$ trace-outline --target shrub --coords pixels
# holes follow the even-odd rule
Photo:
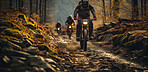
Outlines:
[[[29,34],[22,31],[21,31],[14,29],[8,28],[4,30],[5,34],[5,35],[15,37],[19,39],[28,38],[30,38],[30,35]]]
[[[56,52],[50,49],[47,45],[43,44],[38,44],[40,45],[37,45],[39,49],[39,50],[44,51],[45,50],[51,54],[58,54]]]
[[[18,30],[8,28],[4,30],[4,31],[7,36],[11,36],[21,39],[23,39],[22,32]]]

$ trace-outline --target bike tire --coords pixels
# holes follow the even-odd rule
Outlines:
[[[69,34],[69,39],[71,39],[72,31],[70,29]]]
[[[84,41],[83,39],[84,52],[85,51],[87,51],[87,37],[88,39],[87,35],[87,31],[86,28],[83,32]]]

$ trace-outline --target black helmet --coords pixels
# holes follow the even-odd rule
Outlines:
[[[81,0],[82,4],[88,4],[89,0]]]

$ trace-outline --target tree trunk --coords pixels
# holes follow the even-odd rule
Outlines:
[[[110,19],[112,15],[112,0],[110,0],[110,7],[109,5],[110,11]]]
[[[12,0],[10,0],[9,7],[9,9],[12,9]]]
[[[42,0],[40,0],[39,5],[39,11],[40,23],[42,22],[42,11],[41,13],[42,9],[41,11],[42,6],[41,8],[42,4]]]
[[[30,18],[32,14],[32,0],[30,0]]]
[[[114,0],[113,3],[114,4],[113,7],[113,16],[115,21],[117,21],[119,17],[119,6],[120,0]]]
[[[45,6],[44,11],[44,24],[46,21],[46,0],[45,1],[45,2],[44,6],[45,4],[44,8]]]
[[[18,10],[18,0],[16,0],[16,10]]]
[[[18,3],[19,7],[18,5],[19,8],[19,11],[21,11],[21,1],[19,0],[19,5]]]
[[[38,0],[36,0],[36,14],[38,14]]]
[[[22,12],[23,12],[23,3],[25,3],[21,0],[19,0],[19,11]]]
[[[103,9],[104,15],[103,20],[103,24],[105,24],[106,20],[106,14],[105,10],[106,12],[105,7],[105,2],[106,1],[102,0],[103,4]]]
[[[142,21],[144,19],[143,14],[143,7],[144,3],[143,5],[143,0],[141,0],[141,13]]]
[[[146,0],[144,0],[144,20],[147,20],[147,15],[146,4],[147,3]]]
[[[44,5],[45,1],[44,3],[45,0],[43,0],[42,5],[42,11],[41,9],[42,15],[42,23],[44,23],[44,13],[45,5],[44,7],[45,3]]]
[[[132,0],[132,19],[138,19],[138,13],[139,15],[138,8],[138,1],[136,0]]]
[[[21,11],[23,14],[24,6],[23,8],[24,4],[24,0],[21,0]]]

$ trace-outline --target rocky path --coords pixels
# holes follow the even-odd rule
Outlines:
[[[61,40],[58,42],[60,42],[67,47],[67,51],[61,52],[61,54],[59,54],[62,59],[61,63],[60,61],[61,70],[64,72],[147,72],[148,70],[147,68],[143,67],[142,67],[139,65],[126,60],[123,58],[119,56],[117,56],[113,54],[109,51],[105,50],[102,49],[104,48],[98,47],[98,44],[100,43],[93,41],[89,41],[88,44],[88,51],[86,52],[82,51],[84,50],[79,49],[79,42],[76,41],[75,38],[73,38],[70,40],[69,41],[68,36],[67,36],[63,35],[65,36],[61,36],[57,39]]]

